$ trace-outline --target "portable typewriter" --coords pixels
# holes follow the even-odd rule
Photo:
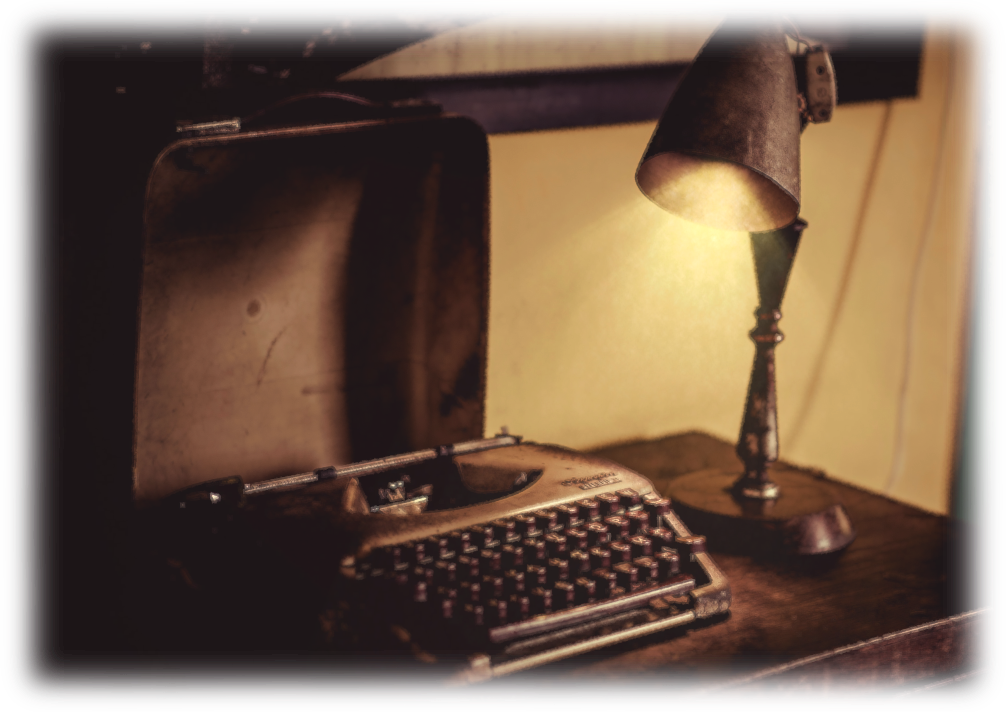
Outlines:
[[[691,534],[644,477],[617,464],[560,447],[521,442],[520,436],[505,435],[244,485],[233,479],[192,488],[171,498],[179,508],[213,508],[238,495],[248,513],[276,521],[295,516],[310,502],[328,513],[310,512],[313,521],[325,516],[334,526],[332,557],[341,622],[348,639],[381,641],[380,631],[392,631],[424,656],[466,657],[462,677],[471,681],[501,676],[725,613],[732,602],[728,583],[705,549],[705,537]]]

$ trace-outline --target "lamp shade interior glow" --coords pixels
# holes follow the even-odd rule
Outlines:
[[[703,158],[676,152],[669,152],[652,156],[641,165],[637,174],[637,185],[649,199],[659,206],[691,222],[727,230],[758,232],[780,228],[794,221],[798,214],[799,206],[796,200],[766,176],[738,164],[727,161]]]

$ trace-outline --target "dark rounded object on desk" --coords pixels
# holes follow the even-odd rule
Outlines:
[[[734,486],[740,475],[739,471],[720,469],[702,470],[677,477],[669,482],[668,493],[675,511],[691,530],[704,532],[709,538],[711,549],[768,556],[802,556],[827,554],[843,550],[855,539],[856,532],[843,506],[811,475],[790,469],[770,469],[770,478],[779,486],[780,496],[775,500],[750,500],[734,495]]]
[[[647,537],[642,535],[638,535],[629,538],[626,542],[630,544],[631,550],[631,558],[635,558],[643,556],[651,556],[652,552],[652,541]]]

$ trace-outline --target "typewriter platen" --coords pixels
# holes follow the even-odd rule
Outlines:
[[[318,508],[307,516],[328,518],[338,542],[330,556],[342,627],[354,641],[373,640],[367,631],[390,630],[424,656],[465,660],[460,679],[477,680],[505,675],[725,613],[732,602],[728,583],[706,550],[704,537],[693,535],[643,476],[611,462],[560,447],[522,442],[520,437],[505,435],[256,483],[211,483],[176,494],[174,506],[212,508],[237,494],[254,509],[268,503],[276,518],[296,510],[304,517],[306,502]]]

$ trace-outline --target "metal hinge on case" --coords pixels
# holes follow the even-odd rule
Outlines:
[[[178,121],[176,127],[176,132],[180,134],[184,137],[203,136],[236,133],[240,132],[241,128],[241,119],[237,117],[232,119],[198,123],[194,123],[187,121]]]

